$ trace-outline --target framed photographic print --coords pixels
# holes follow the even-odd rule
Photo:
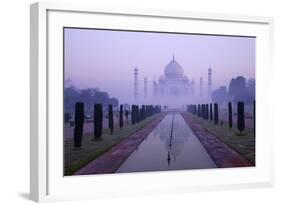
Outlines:
[[[270,80],[272,69],[272,19],[268,17],[259,17],[196,13],[179,11],[166,11],[100,8],[91,5],[46,3],[36,3],[31,6],[31,199],[37,201],[64,200],[158,193],[164,193],[272,186],[273,180],[272,146],[273,142],[270,126],[271,113],[265,110],[271,105]]]

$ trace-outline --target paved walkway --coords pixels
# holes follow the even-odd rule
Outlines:
[[[100,174],[110,173],[114,173],[122,164],[134,151],[157,125],[158,125],[165,116],[168,113],[161,113],[155,120],[151,122],[143,128],[139,130],[118,144],[102,155],[85,166],[73,174],[76,175]]]
[[[188,114],[183,112],[181,114],[184,119],[193,131],[205,148],[218,167],[222,168],[233,167],[245,167],[254,166],[254,164],[249,161],[242,156],[237,152],[223,142],[217,137],[209,132],[203,127],[190,118]]]

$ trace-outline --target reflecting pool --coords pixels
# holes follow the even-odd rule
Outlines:
[[[121,173],[130,172],[156,171],[173,170],[194,169],[215,168],[216,166],[205,149],[181,116],[179,112],[170,112],[148,136],[139,146],[119,168],[117,172]]]

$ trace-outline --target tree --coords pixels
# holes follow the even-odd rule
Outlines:
[[[123,105],[120,105],[119,118],[119,125],[121,129],[123,126]]]
[[[118,99],[117,99],[113,97],[109,99],[109,103],[112,104],[113,107],[117,107],[119,104],[119,103]]]
[[[232,120],[232,104],[230,101],[228,104],[228,116],[229,128],[232,128],[232,123],[233,125]]]
[[[248,80],[247,85],[247,89],[249,92],[249,93],[254,100],[255,98],[255,79],[251,78],[249,79]]]
[[[234,78],[232,78],[229,85],[229,89],[228,92],[229,96],[234,97],[236,95],[237,91],[236,86],[236,81],[235,83],[236,79]]]
[[[237,113],[238,114],[237,119],[237,127],[240,132],[240,135],[245,129],[245,125],[244,110],[244,102],[238,102],[238,106]]]
[[[69,87],[64,88],[64,109],[65,113],[67,113],[74,114],[75,112],[76,102],[81,102],[83,101],[79,100],[79,93],[75,87],[73,86]]]
[[[215,102],[216,102],[221,105],[221,104],[225,103],[228,99],[228,95],[227,90],[225,86],[222,86],[212,92],[212,101]]]
[[[219,121],[219,117],[218,104],[216,103],[214,103],[214,123],[217,125]]]
[[[75,110],[75,103],[78,102],[83,102],[84,104],[84,111],[85,115],[88,114],[92,114],[93,103],[96,104],[102,104],[105,109],[108,109],[107,104],[112,104],[114,108],[118,106],[119,103],[117,98],[109,98],[109,96],[107,92],[102,92],[97,88],[93,88],[79,89],[68,83],[70,85],[65,85],[64,92],[64,109],[65,113],[69,113],[74,116]]]
[[[93,106],[92,104],[94,100],[94,94],[95,96],[96,89],[88,88],[86,89],[79,90],[79,96],[78,96],[80,101],[84,102],[84,108],[85,114],[88,114],[92,112],[92,106]]]
[[[229,85],[229,92],[228,90],[229,95],[233,101],[234,102],[236,103],[240,101],[245,103],[246,104],[252,104],[252,103],[255,98],[255,79],[249,79],[247,83],[246,84],[246,80],[243,76],[239,76],[237,77],[232,79]]]
[[[94,102],[97,104],[102,104],[103,106],[107,106],[109,103],[109,96],[107,92],[102,92],[98,91],[100,92],[95,92],[94,97]]]
[[[83,130],[84,116],[84,103],[80,102],[77,102],[75,105],[75,119],[74,136],[74,146],[77,148],[81,147],[82,141]]]
[[[112,135],[113,134],[114,126],[113,111],[113,106],[110,104],[108,107],[108,126],[110,130],[110,134]]]
[[[197,113],[198,117],[201,117],[201,107],[199,103],[198,106]]]
[[[96,140],[101,139],[103,126],[103,111],[102,104],[95,104],[94,107],[94,137]]]
[[[246,79],[242,76],[238,76],[235,81],[235,93],[234,98],[235,102],[244,101],[247,95],[246,83]]]

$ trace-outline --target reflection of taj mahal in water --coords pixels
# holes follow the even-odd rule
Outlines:
[[[134,69],[134,98],[136,102],[138,98],[141,99],[148,99],[152,97],[154,101],[158,99],[161,103],[164,99],[166,104],[172,104],[168,101],[172,99],[175,101],[175,96],[178,100],[183,99],[186,101],[189,99],[193,99],[201,100],[210,98],[212,90],[212,71],[210,67],[206,73],[208,76],[208,86],[206,90],[206,95],[204,92],[203,77],[198,78],[199,86],[195,87],[195,81],[193,78],[192,80],[185,75],[183,67],[175,60],[174,54],[172,60],[165,66],[164,71],[164,75],[161,75],[157,81],[153,79],[151,93],[147,84],[148,80],[147,77],[144,77],[144,84],[143,97],[139,95],[139,83],[138,81],[139,69],[137,68]]]

